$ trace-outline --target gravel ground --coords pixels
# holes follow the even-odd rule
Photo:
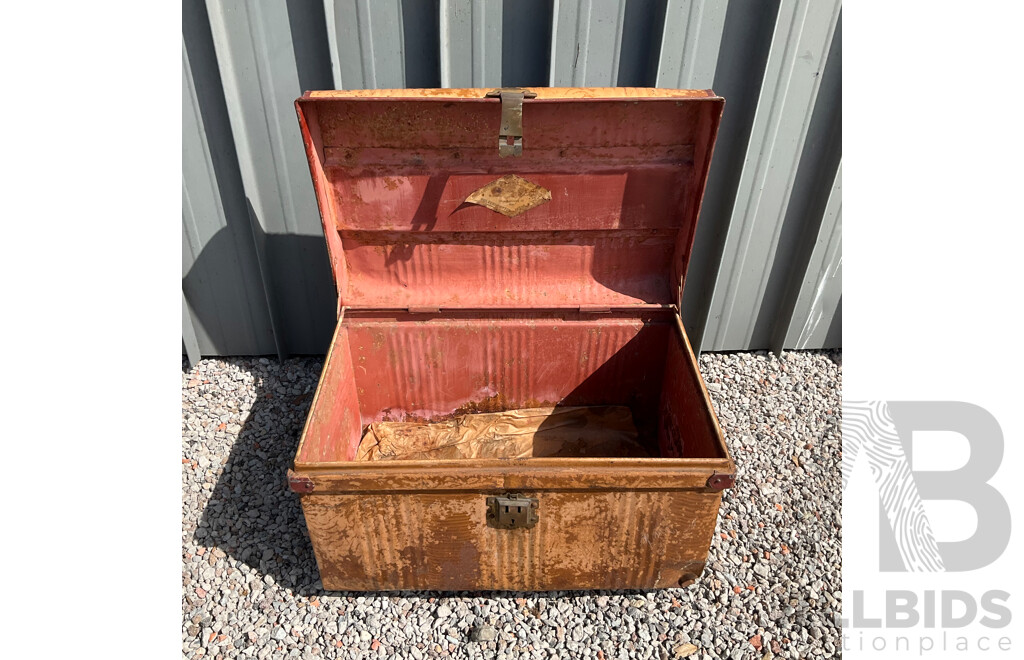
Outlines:
[[[182,375],[182,569],[182,656],[220,658],[548,658],[552,657],[629,658],[828,658],[840,655],[840,632],[835,625],[841,599],[841,353],[791,352],[778,359],[763,353],[705,354],[699,361],[739,471],[736,488],[726,491],[706,571],[690,588],[647,592],[505,593],[460,597],[428,593],[390,595],[328,594],[322,591],[297,497],[285,488],[284,471],[289,465],[322,366],[319,359],[292,359],[282,363],[265,359],[205,360]]]

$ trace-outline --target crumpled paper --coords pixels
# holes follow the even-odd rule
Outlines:
[[[624,406],[576,406],[521,409],[495,413],[469,413],[443,422],[378,422],[370,424],[360,443],[356,459],[365,461],[396,460],[488,458],[573,457],[646,457],[650,456],[638,442],[631,410]]]

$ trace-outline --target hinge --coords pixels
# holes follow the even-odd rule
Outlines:
[[[436,306],[408,306],[408,312],[412,314],[436,314],[440,312],[440,308]]]
[[[498,138],[498,145],[499,157],[505,158],[509,156],[518,157],[523,154],[523,141],[522,107],[524,98],[535,98],[537,93],[521,88],[502,88],[493,90],[487,93],[486,97],[498,97],[501,101],[501,121]]]
[[[287,477],[290,489],[296,493],[305,494],[313,492],[314,488],[314,483],[309,477],[297,474],[293,470],[289,469],[287,472]]]
[[[714,491],[721,491],[728,488],[732,488],[735,484],[735,473],[719,473],[715,472],[707,481],[707,487]]]
[[[612,309],[608,306],[590,305],[579,305],[579,313],[610,313]]]

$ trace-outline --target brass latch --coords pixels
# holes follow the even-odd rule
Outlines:
[[[489,526],[503,529],[532,528],[539,521],[537,509],[538,503],[537,498],[526,498],[519,494],[507,494],[503,496],[493,496],[487,498],[487,521]]]
[[[518,157],[522,155],[523,149],[522,140],[523,136],[522,113],[523,98],[536,98],[536,93],[522,88],[503,88],[490,91],[485,96],[490,97],[499,97],[501,101],[501,123],[499,131],[498,142],[499,157]]]

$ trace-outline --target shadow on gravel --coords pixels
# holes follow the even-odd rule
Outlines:
[[[218,547],[230,557],[251,567],[262,577],[269,576],[282,587],[304,596],[321,593],[318,571],[297,495],[287,487],[286,473],[294,456],[323,362],[320,358],[292,358],[281,363],[276,360],[244,362],[256,382],[256,399],[231,450],[227,461],[202,514],[195,535],[198,544]]]
[[[269,576],[275,583],[299,596],[343,597],[374,596],[458,598],[469,597],[498,598],[548,598],[609,595],[647,595],[647,590],[525,592],[499,591],[463,592],[410,591],[396,592],[324,592],[297,494],[287,487],[286,471],[291,465],[321,370],[322,358],[293,358],[281,363],[273,359],[264,364],[256,360],[241,361],[256,381],[256,399],[231,450],[223,472],[214,487],[194,535],[197,545],[217,547],[230,557],[249,566],[262,578]]]

